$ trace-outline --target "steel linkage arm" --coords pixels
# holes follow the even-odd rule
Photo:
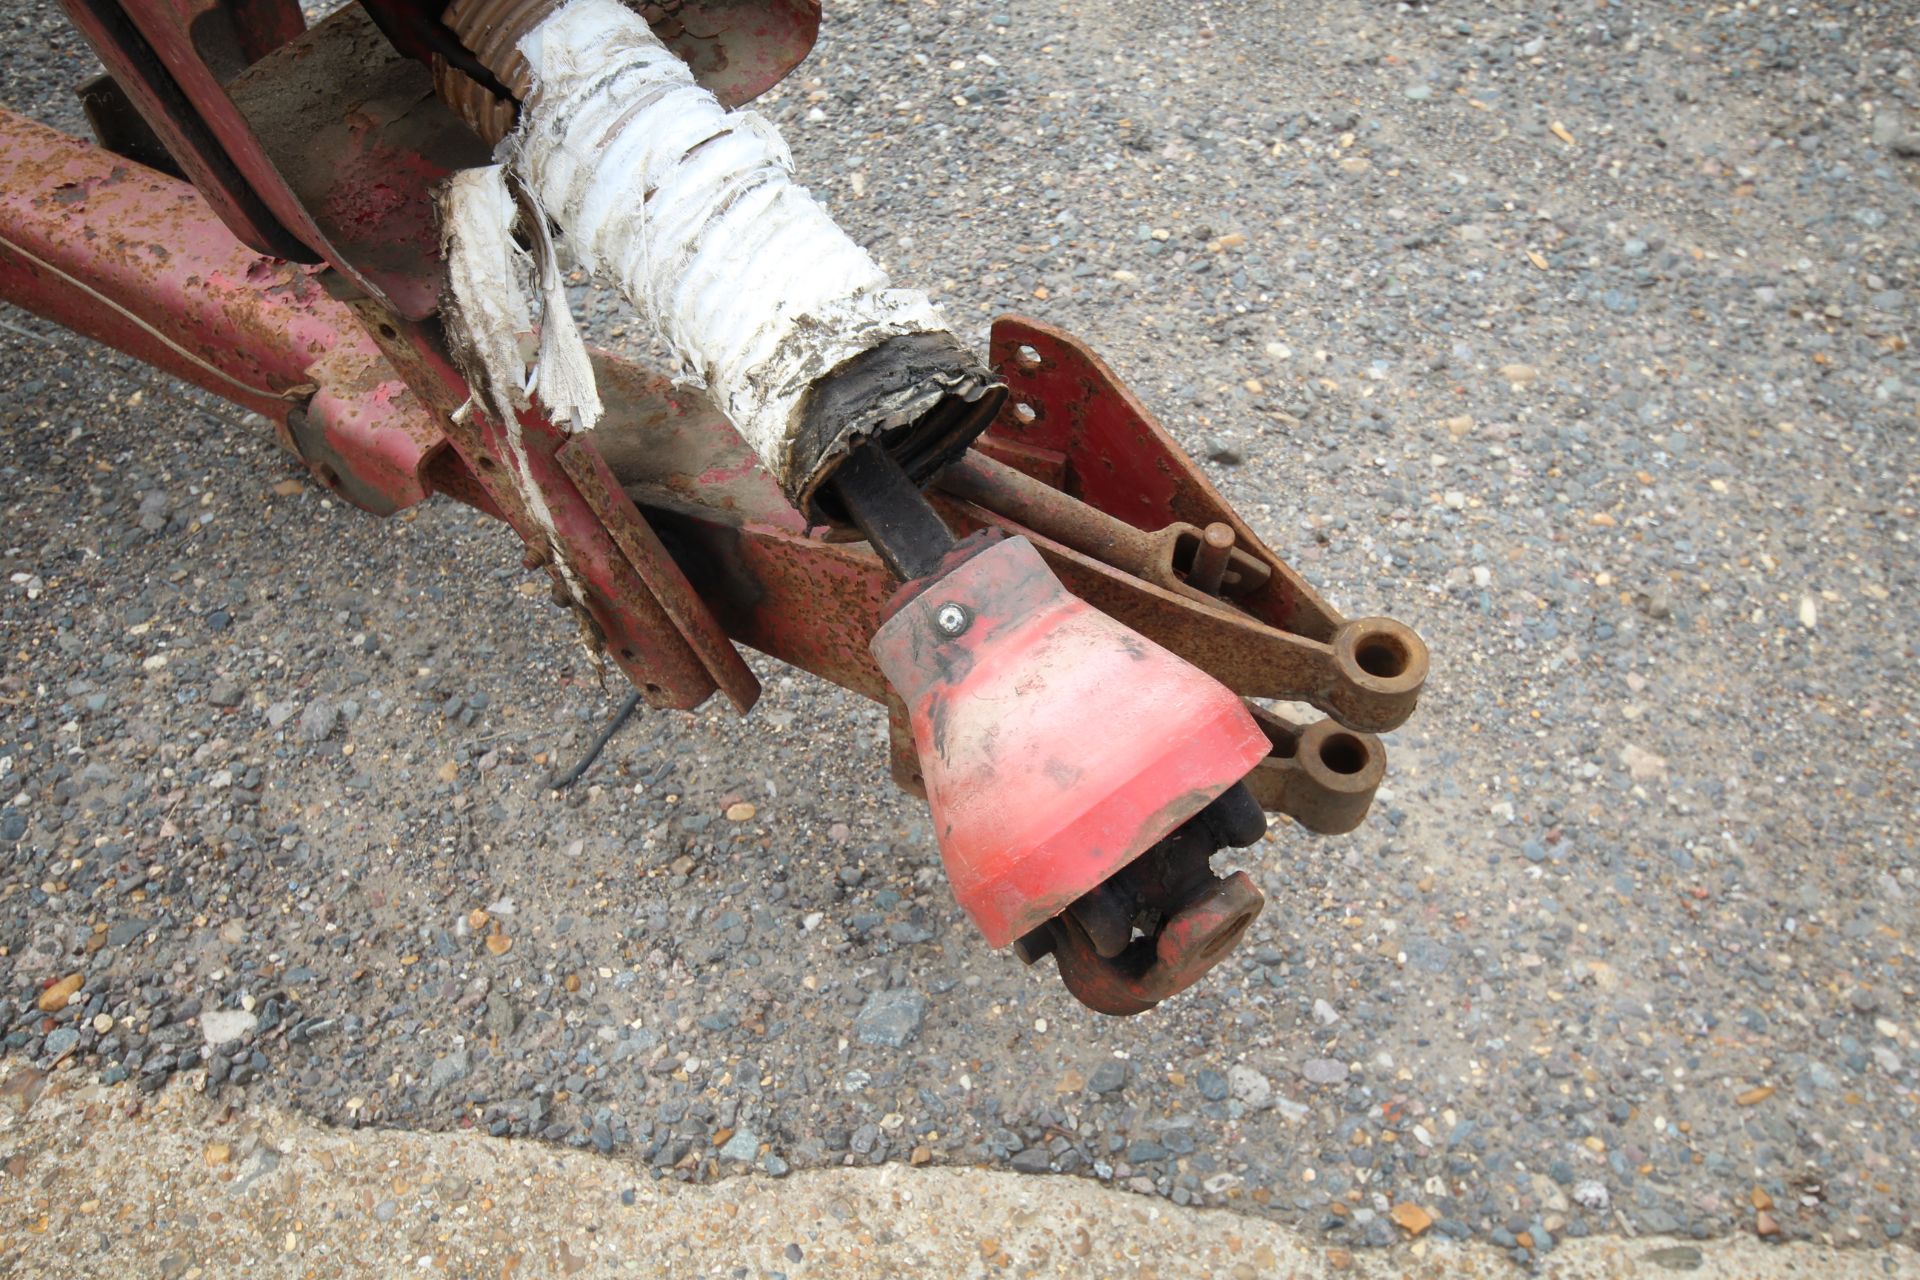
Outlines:
[[[1358,826],[1385,770],[1385,751],[1376,735],[1403,724],[1417,701],[1428,668],[1425,647],[1409,629],[1385,617],[1346,620],[1266,548],[1102,362],[1069,336],[1026,318],[1004,317],[993,328],[996,368],[1013,392],[1001,416],[971,454],[942,477],[933,498],[957,534],[987,528],[1027,537],[1070,591],[1247,697],[1309,703],[1333,718],[1301,726],[1256,709],[1274,751],[1248,781],[1263,804],[1318,832],[1337,833]],[[653,518],[711,607],[738,640],[877,700],[887,701],[886,686],[859,638],[876,630],[890,581],[883,566],[862,549],[757,522],[734,523],[671,500],[670,485],[636,469],[635,492]],[[1193,545],[1215,524],[1233,531],[1226,592],[1219,597],[1193,587]],[[894,777],[909,790],[921,786],[895,707]],[[1143,502],[1140,488],[1101,481],[1121,467],[1152,477],[1157,499]],[[1113,497],[1138,526],[1093,501]]]

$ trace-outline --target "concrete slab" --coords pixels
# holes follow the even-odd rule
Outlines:
[[[1261,1280],[1271,1277],[1471,1277],[1521,1274],[1495,1247],[1423,1238],[1360,1255],[1325,1247],[1277,1224],[1220,1210],[1183,1210],[1076,1178],[895,1165],[803,1173],[782,1179],[748,1175],[698,1187],[658,1180],[632,1160],[464,1133],[326,1129],[279,1110],[231,1113],[180,1080],[154,1096],[15,1065],[0,1069],[0,1275],[46,1277],[482,1277],[711,1276],[748,1278],[1017,1277]],[[1646,1276],[1719,1280],[1798,1276],[1843,1280],[1920,1275],[1916,1252],[1767,1244],[1749,1236],[1702,1243],[1653,1238],[1594,1238],[1561,1244],[1535,1273],[1570,1280]]]

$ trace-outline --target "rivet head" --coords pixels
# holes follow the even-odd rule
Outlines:
[[[956,637],[965,632],[971,621],[971,615],[965,607],[957,603],[947,603],[939,607],[935,614],[935,625],[940,632],[949,637]]]

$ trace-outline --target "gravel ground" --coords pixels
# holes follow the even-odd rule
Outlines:
[[[835,3],[815,59],[767,102],[816,188],[904,279],[931,286],[970,329],[1016,307],[1079,332],[1157,407],[1258,529],[1349,614],[1392,613],[1423,633],[1436,660],[1425,706],[1390,742],[1390,782],[1361,832],[1323,841],[1278,829],[1252,862],[1274,905],[1206,987],[1138,1020],[1106,1021],[976,938],[945,890],[923,813],[885,782],[883,719],[851,697],[769,666],[759,710],[643,715],[576,791],[543,786],[614,707],[501,530],[444,501],[385,525],[332,503],[234,414],[15,311],[0,317],[0,760],[5,1052],[153,1089],[180,1072],[235,1107],[272,1101],[336,1126],[460,1127],[624,1153],[677,1180],[890,1160],[1074,1173],[1146,1195],[1276,1217],[1347,1251],[1426,1232],[1488,1241],[1525,1262],[1588,1233],[1760,1234],[1909,1250],[1920,1183],[1920,866],[1916,866],[1916,362],[1907,350],[1920,274],[1920,11],[1910,4],[1550,4],[1012,5]],[[38,0],[10,14],[0,101],[70,128],[83,56]],[[73,973],[85,981],[58,1012],[42,1012],[43,987]]]

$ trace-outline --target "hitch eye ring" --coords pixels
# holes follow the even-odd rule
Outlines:
[[[1428,660],[1425,647],[1416,635],[1403,625],[1387,618],[1362,618],[1343,625],[1333,638],[1335,661],[1348,683],[1376,693],[1399,693],[1420,688],[1427,676]]]

